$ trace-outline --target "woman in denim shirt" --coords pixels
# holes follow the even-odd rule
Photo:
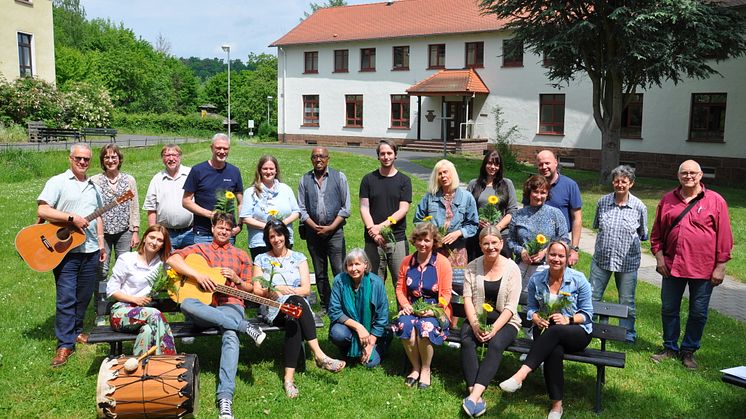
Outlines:
[[[446,230],[442,240],[443,245],[438,251],[448,258],[453,267],[464,268],[468,262],[466,248],[466,239],[476,235],[479,222],[475,198],[463,188],[459,187],[460,181],[454,165],[446,159],[438,161],[431,174],[429,181],[428,191],[417,206],[414,218],[414,224],[423,221],[426,217],[431,216],[430,222],[436,225],[441,231]]]
[[[575,352],[583,350],[591,341],[593,307],[591,297],[591,286],[583,274],[566,266],[570,250],[565,242],[553,241],[547,249],[548,270],[536,273],[531,277],[528,287],[528,307],[527,316],[534,324],[535,336],[533,345],[524,363],[514,375],[500,384],[502,391],[513,392],[520,389],[527,376],[544,362],[544,375],[549,397],[552,403],[548,419],[559,419],[563,412],[562,402],[564,389],[563,358],[565,352]],[[567,298],[570,304],[559,311],[548,315],[541,312],[542,307],[561,298]]]

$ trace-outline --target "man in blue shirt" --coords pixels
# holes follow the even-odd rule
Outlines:
[[[572,266],[576,264],[578,260],[579,245],[582,228],[582,201],[579,188],[576,182],[568,177],[560,174],[558,171],[558,160],[552,151],[548,150],[541,150],[536,157],[536,165],[538,173],[546,178],[550,184],[550,191],[548,200],[544,203],[559,209],[564,215],[568,228],[571,233],[571,243],[570,247],[571,251],[568,260],[568,265]],[[523,204],[527,206],[528,200],[528,196],[523,196]]]
[[[237,167],[227,162],[230,146],[230,141],[224,133],[218,133],[213,137],[211,145],[212,155],[211,159],[195,166],[191,170],[184,184],[184,192],[182,200],[183,207],[194,214],[193,230],[194,234],[194,243],[208,243],[213,241],[211,220],[216,202],[216,195],[219,191],[232,192],[236,199],[236,212],[234,218],[239,213],[243,195],[243,186],[241,174]],[[241,231],[240,223],[232,231],[231,243],[235,241],[235,236]]]

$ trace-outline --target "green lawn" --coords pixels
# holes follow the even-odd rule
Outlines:
[[[54,310],[54,285],[51,273],[36,273],[27,268],[13,250],[13,239],[21,228],[35,221],[35,200],[47,178],[65,169],[67,153],[0,153],[0,210],[5,215],[0,221],[1,236],[0,268],[6,273],[0,277],[0,392],[0,418],[86,418],[95,416],[95,390],[99,368],[108,351],[108,345],[82,346],[65,367],[52,370],[48,365],[56,344],[53,332]],[[433,387],[427,392],[404,387],[401,371],[403,350],[396,341],[382,367],[371,371],[355,366],[335,375],[320,371],[309,360],[307,373],[297,375],[300,398],[288,401],[282,389],[280,355],[283,336],[273,333],[258,350],[248,338],[243,339],[234,408],[237,418],[260,417],[398,418],[427,417],[452,418],[461,416],[460,401],[465,396],[457,349],[437,348],[434,363]],[[742,417],[746,407],[743,390],[720,382],[720,369],[744,363],[746,352],[744,324],[712,312],[698,358],[702,369],[690,372],[674,361],[655,366],[647,358],[660,344],[659,290],[647,284],[640,284],[638,291],[638,342],[634,345],[612,345],[612,349],[627,351],[627,368],[607,370],[603,418]],[[530,418],[546,417],[548,403],[541,374],[533,374],[518,394],[503,394],[495,384],[485,394],[488,405],[487,417]],[[229,160],[240,167],[248,183],[259,155],[269,152],[278,154],[284,180],[295,187],[299,176],[310,168],[309,151],[277,150],[234,144]],[[192,346],[177,344],[180,351],[198,354],[201,368],[198,417],[215,417],[214,394],[220,342],[219,338],[201,338]],[[597,418],[592,411],[595,368],[570,362],[566,364],[565,417]],[[137,177],[139,193],[144,194],[152,174],[160,169],[159,148],[126,149],[123,170]],[[332,152],[331,165],[346,172],[355,198],[361,177],[378,165],[374,159]],[[357,212],[357,199],[353,199],[353,216],[346,227],[348,247],[361,246],[363,230]],[[210,157],[207,144],[185,145],[184,163],[194,164]],[[519,365],[516,355],[508,353],[494,383],[509,377]],[[332,354],[337,352],[327,341],[326,328],[318,331],[322,346]],[[413,178],[415,201],[424,194],[426,184]],[[89,326],[93,319],[92,309],[87,319]],[[296,250],[306,251],[302,241]],[[238,243],[245,246],[245,234]],[[609,298],[616,298],[611,288]],[[99,172],[95,164],[91,173]]]
[[[736,221],[746,219],[746,189],[742,188],[724,187],[716,185],[711,188],[720,194],[727,200],[735,244],[732,254],[732,258],[727,267],[727,274],[746,284],[746,250],[740,244],[746,240],[746,224]],[[574,179],[579,185],[583,201],[583,227],[591,229],[598,199],[602,196],[613,191],[610,185],[603,185],[598,183],[598,173],[594,171],[578,170],[562,168],[562,173]],[[648,209],[648,230],[651,231],[657,205],[663,194],[675,188],[678,184],[673,173],[671,180],[638,177],[631,192],[645,203]],[[457,167],[461,181],[465,183],[478,176],[481,159],[462,157],[453,157],[449,158]],[[520,203],[522,195],[522,185],[528,174],[536,172],[533,166],[522,166],[508,171],[505,176],[514,182]],[[416,161],[424,166],[432,168],[439,159],[433,158]],[[643,242],[643,248],[650,254],[650,247],[649,242]]]

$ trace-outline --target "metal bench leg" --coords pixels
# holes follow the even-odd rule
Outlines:
[[[602,389],[605,382],[605,366],[597,365],[597,373],[595,403],[594,411],[598,414],[601,412],[601,407]]]

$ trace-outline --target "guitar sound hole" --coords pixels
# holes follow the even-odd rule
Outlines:
[[[69,240],[71,236],[70,231],[66,228],[60,228],[59,230],[58,228],[56,235],[59,241],[67,241]]]

